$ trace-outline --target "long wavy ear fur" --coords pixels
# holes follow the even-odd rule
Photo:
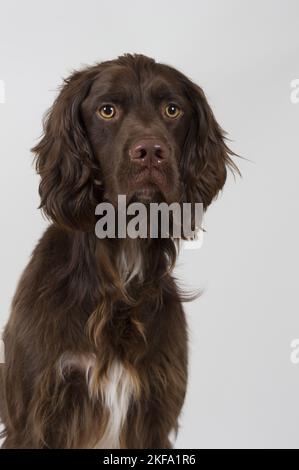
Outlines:
[[[99,167],[95,163],[91,148],[89,144],[80,113],[81,103],[87,95],[93,80],[99,72],[99,68],[95,66],[88,69],[73,73],[69,78],[65,80],[60,93],[44,119],[44,134],[40,141],[32,150],[36,155],[36,169],[41,177],[39,189],[41,200],[40,206],[47,217],[60,226],[67,229],[80,230],[88,230],[93,221],[94,211],[98,195],[96,193],[99,189],[93,182],[99,179]]]
[[[182,178],[184,186],[184,201],[191,202],[202,202],[205,210],[222,188],[226,180],[227,172],[227,167],[234,172],[239,173],[238,168],[232,160],[230,156],[236,155],[228,147],[225,142],[225,133],[217,122],[204,94],[203,90],[189,80],[185,83],[185,92],[191,104],[193,111],[193,118],[185,143],[183,157],[181,161],[182,169]]]

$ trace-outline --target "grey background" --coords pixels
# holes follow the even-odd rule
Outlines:
[[[41,133],[41,117],[52,102],[62,78],[78,67],[114,57],[125,52],[143,53],[177,67],[203,87],[220,123],[229,133],[232,149],[251,161],[238,161],[244,178],[235,180],[230,177],[223,193],[210,209],[205,220],[206,233],[201,250],[182,252],[177,271],[185,286],[203,287],[205,291],[201,298],[186,307],[190,331],[190,375],[187,399],[181,419],[181,427],[176,446],[189,448],[210,447],[299,447],[299,366],[290,362],[290,341],[299,337],[298,298],[298,248],[299,232],[298,215],[299,143],[298,138],[299,104],[292,104],[290,98],[290,82],[299,76],[299,2],[290,0],[149,1],[67,1],[1,0],[0,7],[0,77],[6,83],[6,104],[0,104],[0,152],[1,162],[0,327],[4,326],[18,278],[46,224],[38,211],[37,178],[31,165],[32,158],[29,151]]]

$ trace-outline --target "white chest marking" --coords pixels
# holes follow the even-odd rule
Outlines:
[[[78,355],[70,353],[64,353],[61,357],[59,363],[59,370],[61,377],[64,377],[66,372],[72,368],[76,368],[80,370],[85,374],[90,396],[92,400],[100,399],[109,414],[108,422],[103,435],[101,439],[96,446],[96,448],[106,448],[111,449],[120,447],[120,436],[127,414],[131,399],[136,395],[136,388],[132,377],[119,361],[114,361],[111,366],[106,377],[99,380],[97,376],[96,359],[94,355]]]
[[[126,419],[129,406],[134,393],[134,385],[132,381],[132,378],[120,362],[115,361],[112,365],[109,371],[107,381],[101,389],[101,396],[104,404],[109,412],[109,420],[103,436],[101,440],[96,447],[99,448],[120,448],[120,437],[123,425]]]

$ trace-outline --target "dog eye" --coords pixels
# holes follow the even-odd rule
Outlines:
[[[173,103],[169,103],[169,104],[165,106],[164,111],[165,115],[169,118],[175,119],[176,118],[181,115],[182,111],[181,110],[177,105]]]
[[[97,112],[100,117],[107,120],[110,119],[112,119],[116,114],[116,109],[113,105],[109,104],[105,104],[99,108]]]

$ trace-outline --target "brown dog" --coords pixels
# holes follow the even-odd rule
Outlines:
[[[125,194],[129,201],[202,202],[206,209],[225,183],[227,166],[236,169],[230,158],[232,154],[224,142],[224,133],[217,123],[202,90],[180,72],[142,55],[125,54],[117,59],[99,64],[73,74],[65,83],[45,121],[43,138],[35,148],[37,169],[41,177],[40,192],[42,209],[53,222],[37,245],[19,283],[4,336],[6,362],[3,368],[1,410],[6,448],[90,448],[94,447],[121,448],[170,448],[169,433],[178,428],[178,419],[185,395],[187,378],[187,338],[185,318],[181,303],[182,298],[170,273],[177,255],[173,239],[98,239],[94,232],[96,205],[102,201],[116,202],[118,195]]]

